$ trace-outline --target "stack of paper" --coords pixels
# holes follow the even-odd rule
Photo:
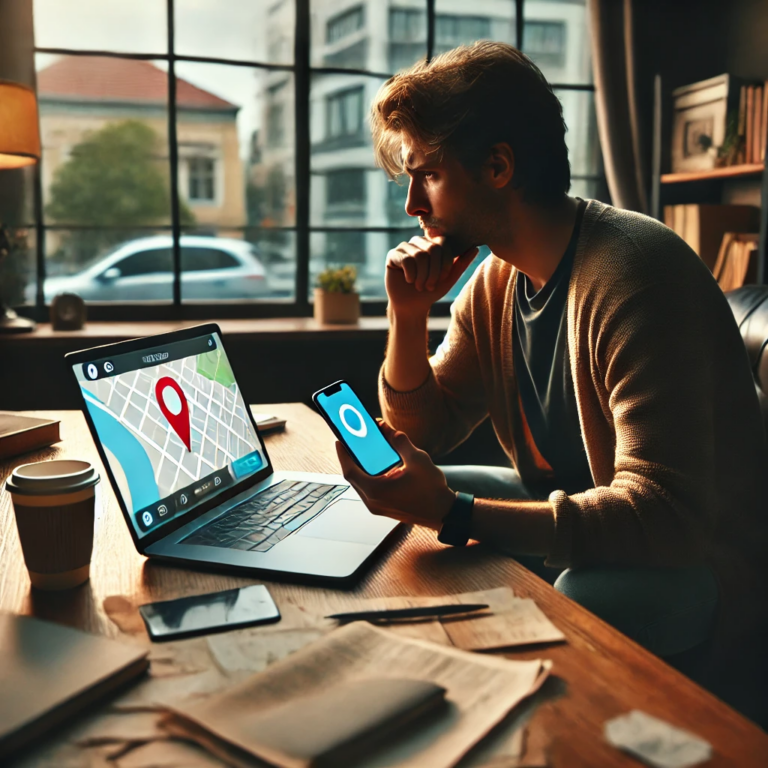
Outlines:
[[[521,701],[537,690],[549,673],[550,663],[541,661],[512,661],[477,655],[415,639],[403,638],[363,622],[358,622],[340,628],[230,690],[193,705],[178,705],[164,725],[172,734],[197,742],[232,765],[248,767],[263,765],[257,757],[264,754],[249,725],[259,714],[303,697],[316,695],[330,686],[360,681],[403,679],[427,681],[445,688],[448,708],[441,716],[430,718],[421,728],[403,731],[402,735],[377,746],[374,754],[356,763],[361,766],[428,766],[438,768],[453,766]],[[284,761],[277,765],[296,766],[303,763]]]

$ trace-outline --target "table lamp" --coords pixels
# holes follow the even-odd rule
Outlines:
[[[37,103],[34,91],[30,88],[16,83],[0,80],[0,172],[5,169],[14,169],[33,164],[40,159],[40,142]],[[7,307],[0,300],[0,333],[16,333],[34,330],[35,325],[33,321],[18,316],[15,311]],[[10,250],[10,238],[3,230],[0,222],[0,263]]]

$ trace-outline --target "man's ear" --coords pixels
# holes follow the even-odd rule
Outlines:
[[[504,188],[511,182],[514,175],[515,161],[514,154],[509,144],[505,142],[501,142],[492,146],[487,159],[483,166],[483,175],[493,188],[498,189]]]

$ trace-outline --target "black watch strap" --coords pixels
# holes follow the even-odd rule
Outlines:
[[[443,520],[442,526],[437,539],[442,543],[457,546],[465,546],[470,538],[471,526],[474,498],[472,494],[457,492],[456,497],[448,513]]]

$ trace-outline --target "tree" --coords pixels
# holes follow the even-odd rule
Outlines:
[[[46,208],[46,215],[59,224],[72,224],[93,229],[70,231],[62,240],[62,247],[56,255],[74,266],[82,266],[108,247],[139,235],[135,227],[167,223],[170,217],[170,199],[168,178],[160,161],[162,154],[158,137],[151,127],[137,120],[110,123],[90,135],[73,148],[70,159],[56,171],[50,191],[50,202]],[[194,217],[184,202],[180,201],[181,224],[194,224]]]

